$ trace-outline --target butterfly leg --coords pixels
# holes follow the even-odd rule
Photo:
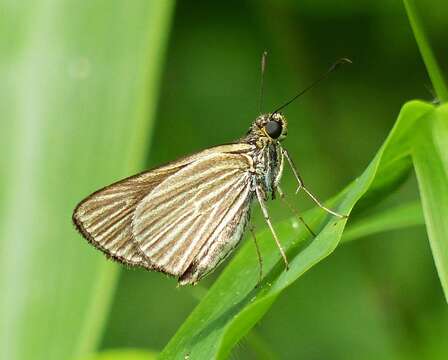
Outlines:
[[[276,189],[279,195],[281,200],[288,206],[292,213],[298,217],[299,219],[304,225],[309,232],[313,237],[316,237],[316,235],[308,225],[298,211],[292,204],[287,201],[284,193],[280,187],[278,186],[277,185]]]
[[[346,218],[349,216],[340,214],[326,207],[305,187],[304,183],[287,151],[288,150],[282,149],[283,154],[287,160],[297,181],[299,185],[296,191],[297,194],[301,189],[318,205],[318,206],[327,212],[331,214],[340,218]]]
[[[259,186],[255,187],[257,198],[259,203],[264,217],[273,236],[277,246],[278,246],[280,252],[285,264],[286,270],[290,269],[289,268],[289,264],[285,253],[283,249],[275,231],[273,227],[266,207],[264,198],[262,194],[262,191]]]
[[[261,254],[256,237],[253,225],[251,224],[249,227],[253,238],[257,254],[259,266],[259,279],[257,283],[257,286],[261,283],[263,275],[263,260]]]

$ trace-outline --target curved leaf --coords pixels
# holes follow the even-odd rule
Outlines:
[[[427,38],[423,26],[422,26],[414,0],[404,0],[404,3],[408,18],[416,41],[430,78],[437,95],[442,102],[448,101],[448,89],[444,80],[442,72]]]
[[[318,209],[313,209],[305,215],[307,221],[315,231],[319,230],[316,239],[310,239],[308,235],[296,220],[290,219],[276,226],[281,240],[290,260],[290,270],[285,272],[279,253],[267,229],[258,235],[262,256],[263,254],[265,275],[261,284],[257,287],[258,266],[253,244],[249,241],[226,268],[204,298],[174,336],[161,354],[161,359],[183,359],[187,354],[194,358],[226,358],[233,347],[265,313],[283,290],[300,277],[303,273],[330,254],[338,246],[346,221],[336,219]],[[393,191],[402,181],[412,168],[412,150],[414,135],[424,123],[431,120],[431,115],[442,110],[429,104],[418,101],[411,101],[403,106],[395,126],[385,142],[363,174],[354,181],[328,204],[339,212],[348,214],[372,204]]]
[[[421,206],[419,202],[412,202],[379,212],[368,216],[368,217],[358,220],[352,224],[344,231],[341,242],[347,242],[367,236],[380,233],[387,231],[396,230],[419,225],[424,225],[423,215]]]
[[[32,2],[2,1],[1,8],[3,20],[0,27],[2,57],[0,61],[2,116],[1,146],[0,209],[0,293],[0,359],[69,359],[89,353],[97,345],[113,293],[118,268],[89,246],[76,232],[71,221],[71,214],[77,202],[98,188],[141,169],[146,155],[157,94],[157,87],[172,6],[172,1],[155,2],[141,0],[128,2],[93,0],[83,2],[64,0],[37,0]]]
[[[415,143],[413,149],[413,156],[420,192],[425,221],[432,252],[437,268],[438,273],[445,295],[446,300],[448,301],[448,104],[440,107],[427,116],[423,125],[415,135]]]
[[[91,356],[80,359],[78,360],[153,360],[157,359],[157,353],[151,351],[134,349],[115,349],[111,350],[107,350]]]

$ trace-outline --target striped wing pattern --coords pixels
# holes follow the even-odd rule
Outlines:
[[[199,263],[204,257],[211,246],[219,237],[226,224],[233,221],[236,214],[240,214],[242,208],[246,208],[250,185],[250,160],[247,156],[239,154],[211,154],[172,175],[159,185],[139,203],[135,212],[132,227],[135,240],[149,262],[153,264],[158,270],[177,276],[181,276],[193,262]],[[202,254],[198,260],[198,254]]]
[[[94,193],[81,202],[76,208],[73,215],[73,221],[77,228],[87,240],[110,257],[123,263],[160,271],[179,277],[186,271],[189,275],[184,279],[184,283],[190,283],[189,278],[197,278],[201,272],[210,271],[202,266],[205,260],[210,267],[209,256],[220,249],[225,252],[230,252],[229,244],[222,246],[239,228],[248,209],[250,157],[243,154],[252,148],[248,144],[230,144],[211,148],[154,170],[133,176],[106,187]],[[215,256],[215,260],[225,256],[223,252],[219,258]]]
[[[235,199],[231,207],[227,209],[221,223],[216,227],[214,231],[201,248],[199,252],[179,279],[179,285],[194,284],[216,267],[230,254],[240,241],[249,218],[250,214],[250,206],[252,198],[252,194],[250,190],[250,186],[246,186]]]
[[[149,172],[138,175],[121,181],[98,191],[91,195],[78,205],[73,214],[73,221],[78,229],[88,241],[114,259],[129,265],[139,265],[144,267],[148,267],[143,260],[142,254],[132,239],[131,223],[133,214],[138,203],[156,186],[168,176],[178,170],[175,168],[170,170]]]

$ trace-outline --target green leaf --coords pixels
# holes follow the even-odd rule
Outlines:
[[[440,68],[435,57],[426,35],[418,14],[417,8],[415,5],[414,0],[403,0],[409,20],[412,29],[418,46],[432,83],[434,87],[435,91],[441,102],[445,102],[448,101],[448,89],[445,82]]]
[[[423,125],[416,134],[416,140],[413,149],[413,156],[421,197],[427,232],[429,237],[432,252],[436,265],[439,277],[448,303],[448,106],[445,105],[430,113],[424,120]]]
[[[306,220],[319,235],[312,240],[295,219],[290,219],[275,226],[290,261],[290,271],[285,271],[277,248],[272,240],[271,234],[267,230],[258,235],[262,256],[263,254],[265,278],[257,288],[258,265],[253,244],[249,241],[226,268],[201,302],[191,314],[168,344],[160,356],[163,359],[182,359],[187,353],[193,358],[227,358],[232,348],[254,325],[265,313],[284,289],[290,285],[309,269],[330,254],[338,246],[346,221],[337,219],[316,208],[306,214]],[[404,105],[393,129],[385,142],[363,174],[354,181],[329,203],[337,212],[349,214],[353,210],[357,210],[377,202],[386,195],[391,193],[409,172],[412,166],[411,154],[414,134],[428,120],[428,116],[439,110],[432,105],[417,101],[413,101]]]
[[[78,360],[153,360],[157,359],[157,353],[150,351],[145,350],[129,349],[116,349],[112,350],[104,351],[95,355],[90,356],[81,358]]]
[[[424,225],[423,213],[419,202],[413,202],[391,208],[368,216],[362,219],[356,221],[348,226],[347,230],[343,234],[341,242],[347,242],[371,235],[393,230],[397,230],[413,226]]]
[[[118,268],[89,246],[75,230],[71,222],[71,214],[77,202],[96,189],[141,169],[147,152],[151,131],[161,67],[172,7],[172,1],[155,2],[142,0],[129,2],[93,0],[84,2],[39,0],[34,2],[8,1],[2,3],[2,21],[0,30],[2,59],[0,63],[2,114],[1,148],[0,207],[1,258],[0,349],[2,359],[67,359],[89,353],[96,347],[114,290]]]

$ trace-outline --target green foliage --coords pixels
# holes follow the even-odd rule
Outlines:
[[[403,0],[412,29],[421,54],[430,77],[436,93],[441,101],[444,102],[448,101],[448,88],[443,78],[443,75],[426,36],[424,28],[421,23],[418,13],[416,5],[413,0]]]
[[[172,5],[170,1],[157,3],[144,1],[123,2],[87,1],[42,1],[36,2],[2,2],[2,9],[2,61],[0,65],[2,108],[2,169],[7,169],[0,178],[2,197],[0,212],[1,245],[1,304],[0,357],[6,359],[64,359],[88,353],[97,347],[114,289],[118,267],[110,263],[81,241],[71,222],[71,214],[77,202],[94,190],[109,182],[141,169],[151,132],[161,63]]]
[[[290,271],[282,272],[280,258],[273,244],[268,242],[269,232],[259,235],[267,276],[257,288],[257,267],[250,252],[255,250],[248,243],[212,287],[205,297],[175,335],[162,353],[162,358],[181,358],[186,353],[201,357],[226,358],[233,347],[268,310],[282,291],[307,270],[327,256],[336,248],[345,224],[330,218],[325,214],[318,215],[315,208],[305,216],[312,227],[322,229],[315,240],[307,239],[308,234],[300,227],[295,227],[293,218],[277,226],[289,257],[293,258]],[[399,186],[413,164],[416,170],[427,229],[433,254],[442,286],[448,300],[448,242],[447,220],[448,216],[448,164],[447,160],[448,138],[448,109],[446,105],[436,108],[428,104],[412,102],[404,106],[394,129],[377,155],[363,174],[331,202],[341,212],[357,211],[370,207]],[[346,240],[388,229],[420,224],[422,219],[420,208],[416,204],[387,211],[373,219],[367,219],[352,228],[352,232],[347,234]],[[410,0],[406,6],[412,27],[434,86],[441,100],[446,100],[447,91],[439,68],[421,27],[413,4]],[[290,232],[295,228],[301,231]]]
[[[393,207],[362,218],[350,224],[347,230],[344,231],[341,242],[346,242],[366,237],[371,235],[393,230],[397,230],[424,224],[423,213],[419,202],[413,202]]]
[[[102,352],[96,355],[90,356],[79,360],[154,360],[157,358],[157,354],[155,352],[151,352],[142,350],[120,349],[115,350],[111,350]]]
[[[181,359],[188,353],[197,358],[226,358],[233,347],[266,312],[280,294],[304,273],[331,253],[337,246],[345,226],[345,220],[339,220],[324,213],[318,209],[314,209],[305,215],[305,219],[313,229],[320,229],[316,238],[311,239],[302,226],[294,226],[294,219],[290,219],[278,225],[279,235],[290,259],[290,270],[283,271],[281,259],[275,244],[266,239],[271,236],[267,230],[260,234],[261,252],[264,256],[264,270],[267,276],[257,288],[257,265],[253,246],[247,243],[211,288],[162,353],[161,358],[172,359],[177,358]],[[362,175],[356,179],[334,199],[330,203],[338,212],[348,214],[356,210],[356,205],[366,199],[371,203],[377,198],[381,199],[401,182],[404,174],[408,173],[414,160],[418,169],[422,161],[420,154],[425,153],[427,157],[432,159],[432,168],[439,171],[429,176],[420,177],[422,188],[430,188],[433,183],[440,192],[432,193],[437,196],[447,196],[443,187],[448,179],[448,173],[439,170],[444,166],[440,152],[431,148],[421,153],[414,137],[423,135],[425,144],[432,142],[432,134],[427,134],[421,129],[448,123],[448,104],[437,108],[429,104],[415,101],[406,104],[401,111],[394,128],[382,147]],[[422,191],[423,202],[429,202],[428,208],[437,208],[441,213],[428,212],[424,207],[430,237],[433,244],[433,252],[443,286],[448,275],[447,268],[448,262],[444,250],[446,235],[444,227],[448,216],[448,209],[440,207],[436,198]],[[447,141],[448,137],[445,133],[442,137]]]
[[[444,290],[446,298],[448,302],[448,193],[448,155],[447,151],[448,147],[448,105],[444,104],[427,116],[424,123],[415,133],[415,140],[413,143],[413,156],[425,218],[425,222],[434,258],[442,286]]]
[[[327,204],[351,216],[347,224],[314,208],[304,215],[318,236],[312,240],[295,218],[274,222],[292,266],[286,273],[276,247],[265,225],[258,236],[264,261],[264,278],[257,288],[258,265],[253,244],[249,238],[210,289],[202,287],[214,281],[213,275],[194,289],[180,289],[159,274],[124,270],[118,293],[114,293],[119,269],[83,241],[69,221],[75,204],[95,189],[142,169],[152,139],[151,166],[242,135],[254,113],[258,71],[255,60],[264,48],[270,49],[266,79],[266,110],[304,86],[337,56],[354,56],[354,65],[287,109],[291,133],[285,144],[299,161],[307,182],[322,195],[357,175],[390,127],[390,115],[408,98],[427,97],[409,40],[412,31],[438,98],[447,102],[448,90],[427,35],[434,28],[432,42],[444,45],[447,7],[442,0],[431,0],[433,21],[422,21],[418,1],[404,0],[410,29],[399,2],[383,1],[366,6],[352,0],[336,6],[332,1],[249,2],[247,7],[235,3],[204,2],[193,7],[180,2],[161,92],[159,86],[173,5],[173,1],[50,1],[23,2],[0,0],[3,19],[0,25],[0,87],[2,115],[0,150],[0,250],[1,256],[0,357],[10,359],[71,359],[106,360],[155,358],[155,351],[125,350],[135,346],[163,350],[161,358],[225,358],[242,338],[257,358],[297,358],[287,353],[299,343],[304,358],[328,358],[337,348],[346,360],[354,344],[364,352],[353,357],[378,358],[376,346],[395,359],[446,358],[445,334],[448,311],[435,301],[442,296],[435,278],[419,276],[432,265],[421,266],[425,258],[413,258],[410,252],[424,252],[423,244],[404,229],[425,224],[444,296],[448,297],[448,108],[414,100],[405,104],[392,131],[364,172]],[[339,302],[359,319],[355,330],[346,312],[339,317],[327,311],[327,303],[318,300],[307,314],[300,313],[293,291],[304,297],[326,298],[345,281],[339,277],[345,270],[356,276],[358,289],[341,290]],[[295,281],[318,263],[320,270],[342,253],[352,262],[334,267],[315,290],[297,287],[308,280]],[[415,189],[406,188],[380,207],[376,206],[403,185],[415,168],[421,202],[415,202]],[[269,311],[280,317],[270,334],[279,333],[288,347],[264,334],[275,321],[266,318],[255,333],[252,327]],[[308,317],[318,330],[305,328],[301,334],[292,333],[294,319],[301,327]],[[372,239],[341,248],[327,262],[321,262],[340,244],[362,238]],[[275,220],[285,213],[272,201],[269,208]],[[382,249],[380,264],[365,257],[378,248]],[[398,284],[392,292],[384,283],[394,276]],[[198,297],[202,301],[178,329]],[[285,187],[293,188],[291,176],[284,174]],[[389,231],[386,243],[373,236]],[[158,123],[154,122],[155,105],[160,100]],[[120,347],[124,350],[106,350],[92,356],[98,349]],[[399,59],[399,67],[393,64],[382,59]],[[384,266],[386,281],[378,275]],[[385,265],[387,256],[396,267]],[[308,335],[312,346],[303,346]],[[358,344],[370,344],[371,352]],[[398,241],[403,230],[407,238]]]

